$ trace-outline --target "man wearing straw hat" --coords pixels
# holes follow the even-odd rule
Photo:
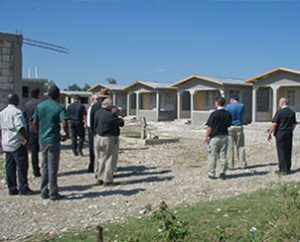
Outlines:
[[[103,184],[107,186],[113,185],[113,175],[115,167],[117,163],[119,147],[119,143],[120,127],[124,126],[124,121],[112,113],[112,109],[113,107],[111,98],[106,98],[102,103],[101,108],[96,112],[95,117],[94,129],[96,133],[95,140],[95,153],[96,161],[98,164],[98,168],[96,172],[97,185],[101,185]]]

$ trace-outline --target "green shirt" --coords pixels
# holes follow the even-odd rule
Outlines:
[[[39,123],[39,142],[42,144],[50,144],[55,143],[60,141],[60,122],[68,119],[66,111],[64,107],[56,101],[49,99],[38,104],[33,115],[33,120]]]

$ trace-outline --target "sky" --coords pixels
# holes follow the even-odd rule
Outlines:
[[[70,49],[69,54],[64,54],[30,46],[23,44],[23,77],[27,77],[29,67],[33,76],[35,65],[39,70],[39,76],[53,81],[62,88],[75,83],[82,87],[86,83],[92,86],[97,83],[105,83],[107,78],[115,78],[119,84],[126,84],[136,80],[166,82],[175,82],[194,74],[225,78],[229,77],[247,79],[280,66],[288,68],[300,69],[300,33],[299,29],[300,23],[300,1],[247,1],[243,0],[229,1],[216,0],[212,1],[190,0],[0,0],[0,32],[11,33],[21,32],[23,37],[59,45]]]

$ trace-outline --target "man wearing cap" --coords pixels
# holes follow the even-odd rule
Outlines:
[[[231,114],[232,118],[232,123],[228,130],[229,133],[228,152],[229,168],[234,170],[235,166],[235,151],[236,149],[237,157],[238,161],[239,159],[240,166],[241,168],[245,168],[247,167],[245,151],[245,141],[243,125],[243,121],[245,106],[240,102],[239,101],[239,95],[232,95],[230,99],[230,104],[226,105],[226,110]]]
[[[115,167],[117,163],[119,147],[119,143],[120,127],[124,126],[124,121],[111,112],[113,107],[111,98],[106,98],[102,103],[102,108],[97,111],[95,116],[94,125],[94,129],[96,133],[95,140],[95,159],[98,164],[98,169],[95,170],[98,186],[103,184],[108,186],[113,184],[113,175]]]
[[[43,199],[58,200],[64,197],[58,193],[57,175],[59,167],[60,153],[60,140],[64,141],[69,138],[68,117],[65,108],[59,103],[60,95],[60,90],[57,86],[53,85],[49,91],[49,99],[42,102],[38,104],[33,115],[33,122],[36,129],[39,133],[39,141],[42,155],[41,184],[41,196]],[[65,137],[60,135],[60,123],[62,123],[63,129],[65,133]]]
[[[84,106],[80,102],[80,96],[75,96],[74,98],[74,102],[68,106],[67,110],[67,114],[69,118],[71,132],[72,148],[73,154],[78,157],[78,152],[82,157],[83,155],[83,150],[82,152],[84,142],[85,132],[85,128],[84,128],[86,121],[86,110]],[[77,143],[77,139],[79,136],[79,143]]]

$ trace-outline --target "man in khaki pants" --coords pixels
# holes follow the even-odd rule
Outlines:
[[[235,166],[235,149],[237,154],[237,159],[239,160],[240,166],[241,168],[245,169],[247,166],[245,154],[245,141],[243,125],[243,120],[244,112],[245,108],[243,104],[239,102],[239,96],[237,95],[232,95],[230,99],[230,104],[226,105],[226,110],[231,114],[232,118],[232,125],[229,129],[229,137],[228,152],[229,168],[234,170]]]
[[[221,166],[220,178],[224,180],[225,178],[225,174],[227,167],[227,156],[228,134],[228,128],[231,124],[232,119],[230,113],[225,110],[224,107],[226,100],[222,97],[218,97],[215,101],[215,106],[217,110],[211,113],[208,120],[206,124],[208,126],[206,131],[205,138],[205,143],[208,149],[209,166],[208,173],[208,177],[211,179],[216,179],[215,172],[217,159],[220,158]]]
[[[95,173],[98,186],[103,184],[107,186],[113,185],[113,174],[117,163],[119,147],[119,143],[120,127],[124,126],[124,121],[111,112],[113,107],[111,98],[107,98],[101,104],[102,108],[97,111],[95,115],[94,125],[94,129],[96,133],[95,138],[95,161],[98,162],[98,168]]]

